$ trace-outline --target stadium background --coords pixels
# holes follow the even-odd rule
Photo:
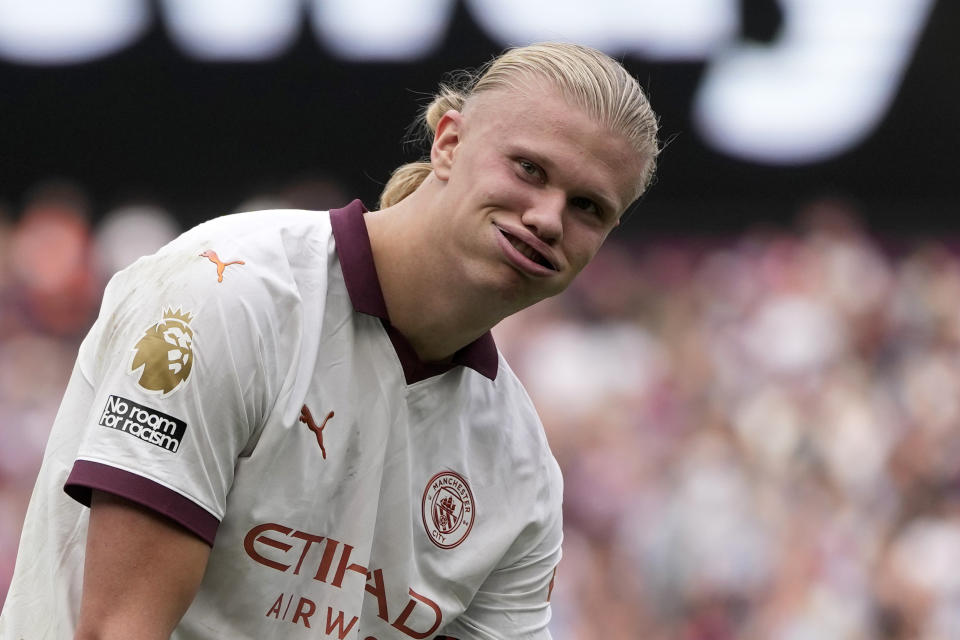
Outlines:
[[[824,36],[831,68],[855,67],[870,36],[870,57],[881,58],[892,49],[896,23],[878,26],[881,12],[922,15],[888,101],[862,133],[838,148],[798,155],[787,136],[768,135],[765,146],[744,150],[723,142],[700,110],[708,77],[739,48],[773,52],[829,4],[812,0],[527,2],[567,17],[567,30],[554,18],[546,34],[528,14],[511,16],[510,34],[492,16],[517,6],[491,1],[422,3],[444,16],[432,39],[415,51],[354,47],[323,30],[323,2],[274,2],[295,17],[293,30],[269,51],[238,47],[235,33],[222,50],[195,48],[205,34],[182,2],[105,0],[21,2],[0,0],[0,602],[10,579],[24,510],[71,364],[109,275],[193,224],[221,213],[277,206],[328,208],[359,196],[371,207],[391,169],[421,153],[403,134],[444,71],[475,65],[512,43],[511,32],[568,40],[584,23],[596,26],[589,37],[622,60],[649,90],[667,141],[657,184],[570,291],[501,324],[497,339],[535,399],[566,478],[564,558],[554,594],[554,638],[734,639],[943,639],[960,637],[960,336],[960,196],[956,155],[960,145],[958,5],[950,0],[850,0]],[[71,54],[57,31],[42,31],[70,6],[140,15],[142,26],[129,41],[108,51]],[[682,51],[669,29],[628,31],[635,10],[638,24],[676,25],[678,12],[697,8],[725,23]],[[836,88],[836,109],[870,88],[868,69]],[[772,123],[801,121],[807,105],[770,102],[790,114],[767,113]],[[392,18],[386,2],[382,17],[368,10],[369,27]],[[620,18],[605,25],[594,18],[605,10]],[[211,0],[191,4],[221,11],[227,5]],[[229,2],[232,11],[269,2]]]

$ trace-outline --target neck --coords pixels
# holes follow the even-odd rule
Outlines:
[[[408,340],[422,361],[441,362],[450,358],[459,350],[487,332],[505,316],[495,311],[497,306],[465,287],[454,264],[447,264],[449,259],[445,253],[436,249],[436,237],[430,228],[430,221],[438,219],[428,210],[430,183],[426,184],[395,206],[365,215],[373,255],[391,324]]]

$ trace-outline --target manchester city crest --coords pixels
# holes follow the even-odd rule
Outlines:
[[[435,545],[443,549],[450,549],[462,543],[472,528],[476,515],[475,503],[472,492],[466,480],[460,475],[451,471],[444,471],[433,476],[425,488],[422,501],[422,514],[424,526],[428,536]]]

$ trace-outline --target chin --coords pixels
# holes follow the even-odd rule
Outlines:
[[[516,289],[506,290],[502,290],[501,300],[512,310],[507,315],[520,311],[549,298],[556,296],[564,290],[562,289],[556,289],[531,291],[529,288],[521,287]]]

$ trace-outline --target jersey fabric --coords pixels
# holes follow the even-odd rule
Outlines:
[[[106,290],[100,316],[83,344],[53,429],[25,522],[13,582],[0,619],[0,639],[71,638],[78,614],[91,489],[111,492],[147,506],[183,525],[213,546],[200,591],[171,637],[178,639],[223,638],[548,638],[549,596],[561,549],[561,476],[531,402],[488,334],[458,352],[450,365],[422,364],[409,344],[389,323],[360,202],[332,212],[278,211],[233,214],[204,223],[113,277]]]

